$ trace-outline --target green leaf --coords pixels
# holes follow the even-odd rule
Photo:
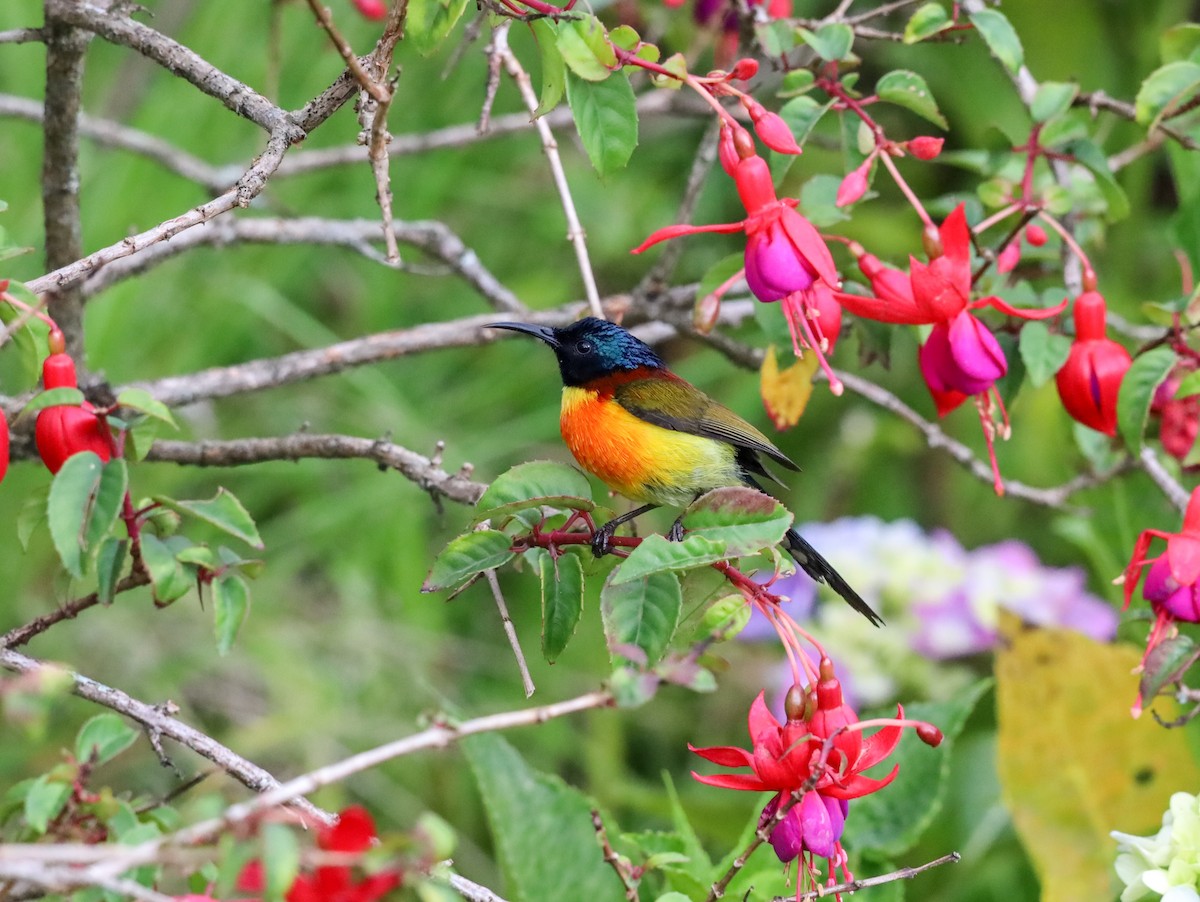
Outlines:
[[[582,18],[562,21],[557,26],[557,47],[566,65],[575,76],[590,82],[598,82],[606,80],[616,71],[617,59],[615,52],[608,42],[604,27],[594,15]],[[570,95],[570,86],[568,77],[568,98]]]
[[[122,391],[117,397],[117,404],[122,407],[137,411],[149,417],[160,421],[177,429],[178,426],[170,409],[164,404],[153,397],[148,391],[138,388],[132,388]]]
[[[1136,455],[1142,449],[1144,429],[1148,418],[1150,405],[1155,391],[1166,378],[1176,361],[1176,355],[1170,348],[1160,347],[1147,352],[1137,357],[1121,382],[1117,404],[1118,429],[1130,451]]]
[[[154,442],[162,431],[162,423],[156,419],[146,418],[133,423],[126,433],[127,437],[132,445],[132,456],[135,461],[139,462],[144,460],[148,454]]]
[[[1163,116],[1177,109],[1180,104],[1194,96],[1200,85],[1200,64],[1187,60],[1168,63],[1151,73],[1142,83],[1135,100],[1135,118],[1141,124],[1153,129]]]
[[[516,554],[511,550],[512,540],[508,535],[497,530],[486,529],[467,533],[452,540],[435,560],[433,567],[421,589],[423,593],[433,592],[454,586],[478,573],[501,566],[513,558]]]
[[[1019,349],[1031,383],[1036,388],[1041,386],[1054,376],[1067,360],[1071,349],[1071,340],[1066,335],[1051,333],[1045,322],[1029,321],[1022,326],[1019,336]]]
[[[730,486],[708,492],[692,503],[682,514],[682,524],[687,532],[725,543],[732,557],[741,557],[779,543],[792,523],[793,517],[782,504],[775,499],[755,489],[738,486]]]
[[[803,94],[813,88],[815,81],[815,74],[809,69],[797,69],[785,73],[778,96],[783,97],[792,97]]]
[[[141,535],[141,547],[142,561],[150,577],[153,595],[157,603],[167,604],[182,596],[192,587],[193,583],[175,557],[175,551],[165,541],[150,533],[143,531]]]
[[[1071,83],[1052,82],[1048,81],[1040,84],[1030,106],[1031,115],[1035,122],[1044,123],[1069,110],[1071,105],[1078,93],[1078,85]]]
[[[676,52],[663,62],[662,67],[666,73],[654,72],[650,74],[651,82],[656,88],[673,89],[680,89],[683,85],[688,74],[688,65],[686,57],[681,53]]]
[[[798,144],[803,145],[814,127],[821,118],[832,106],[832,100],[823,104],[811,97],[806,95],[792,98],[779,109],[779,115],[789,127]]]
[[[804,185],[800,194],[801,208],[805,216],[818,228],[824,228],[849,219],[849,214],[836,205],[837,192],[842,180],[840,176],[824,173],[813,175]]]
[[[123,718],[114,713],[102,713],[92,717],[82,726],[77,735],[74,752],[76,760],[81,763],[92,761],[96,765],[104,764],[114,758],[137,740],[139,732],[127,724]]]
[[[475,778],[506,884],[505,896],[525,902],[562,902],[569,899],[591,902],[621,902],[625,897],[620,882],[598,852],[591,813],[596,803],[557,777],[533,771],[510,744],[496,734],[482,734],[464,738],[459,745]],[[606,814],[603,819],[610,832],[616,833],[616,824]]]
[[[448,35],[462,15],[467,6],[467,0],[411,0],[408,6],[404,37],[406,43],[411,43],[422,56],[428,56],[437,48]]]
[[[586,511],[594,510],[591,486],[586,477],[577,469],[557,462],[538,460],[520,464],[496,477],[477,502],[475,523],[487,519],[497,519],[517,511],[531,508],[552,507]]]
[[[847,819],[843,842],[848,848],[869,849],[884,855],[899,856],[911,848],[940,812],[954,741],[979,700],[992,685],[992,679],[985,679],[958,693],[957,697],[949,701],[918,703],[905,707],[905,718],[931,722],[942,731],[944,739],[937,748],[928,747],[917,736],[914,730],[906,729],[896,749],[880,766],[879,773],[885,773],[884,766],[901,765],[896,779],[883,790],[855,800],[853,817]]]
[[[45,834],[49,824],[63,809],[71,793],[71,787],[68,783],[56,780],[52,781],[48,775],[42,775],[35,780],[28,790],[24,799],[23,814],[27,825],[38,835]]]
[[[210,500],[187,500],[181,501],[161,495],[153,496],[153,500],[178,513],[191,515],[244,542],[257,549],[264,547],[253,519],[237,498],[222,486]]]
[[[657,572],[637,580],[618,584],[614,579],[619,570],[613,570],[601,592],[601,611],[607,643],[611,653],[629,657],[627,651],[630,646],[641,649],[646,657],[646,662],[634,662],[652,666],[661,659],[678,624],[682,605],[682,595],[678,578],[671,572]]]
[[[696,296],[698,301],[709,295],[743,269],[745,262],[743,253],[735,253],[723,258],[707,270],[697,285]]]
[[[797,29],[800,38],[823,59],[832,62],[845,60],[850,54],[854,38],[853,31],[850,26],[843,23],[829,23],[814,32],[802,27]]]
[[[292,829],[284,824],[268,823],[262,829],[262,860],[265,878],[264,895],[265,902],[274,902],[284,899],[300,870],[301,856],[299,843]]]
[[[212,590],[214,609],[214,627],[218,653],[223,655],[229,653],[248,611],[250,598],[249,586],[239,574],[227,572],[214,580]]]
[[[113,600],[129,547],[129,540],[107,535],[102,541],[96,556],[97,594],[99,602],[108,606]]]
[[[876,90],[878,96],[881,100],[895,104],[909,110],[943,129],[947,129],[948,125],[929,89],[925,80],[920,74],[907,70],[894,70],[885,74],[877,83]]]
[[[991,9],[983,9],[969,14],[969,19],[984,40],[991,52],[1011,74],[1016,74],[1023,64],[1023,49],[1017,33],[1007,18],[1001,12]]]
[[[547,662],[554,663],[574,634],[582,612],[584,586],[584,579],[581,559],[575,553],[565,553],[555,559],[549,554],[541,555],[539,562],[539,575],[541,583],[542,621],[542,651]]]
[[[608,32],[608,39],[614,46],[626,51],[631,52],[635,50],[641,41],[639,34],[634,28],[628,25],[620,25]]]
[[[47,327],[38,318],[26,318],[23,326],[10,333],[10,340],[16,348],[20,364],[20,384],[12,387],[22,390],[32,387],[37,384],[41,374],[41,365],[45,354]],[[11,280],[6,294],[37,307],[39,299],[22,284]],[[5,302],[0,302],[0,323],[9,326],[25,316],[24,312]]]
[[[1196,394],[1200,393],[1200,370],[1195,370],[1183,377],[1180,382],[1175,392],[1174,397],[1180,399]]]
[[[914,44],[939,33],[953,24],[945,8],[940,3],[932,2],[923,5],[916,10],[910,18],[904,29],[903,41],[907,44]]]
[[[601,82],[584,80],[568,72],[567,94],[579,134],[592,165],[602,177],[626,165],[638,142],[638,123],[635,97],[627,75],[621,71]]]
[[[540,117],[556,107],[564,95],[566,78],[566,66],[562,56],[558,49],[556,31],[550,19],[535,19],[530,25],[539,49],[541,70],[541,89],[538,107],[533,114],[534,118]]]
[[[1158,695],[1163,686],[1180,678],[1183,670],[1193,662],[1197,651],[1196,643],[1186,635],[1180,634],[1161,641],[1148,654],[1144,663],[1144,669],[1139,682],[1139,696],[1147,704]]]
[[[91,451],[74,454],[68,458],[54,478],[48,498],[47,513],[51,537],[65,568],[76,578],[81,578],[88,569],[90,554],[112,528],[120,511],[126,488],[127,473],[124,462],[118,459],[105,464]]]
[[[48,518],[47,505],[50,485],[44,485],[30,491],[28,495],[24,500],[17,518],[16,526],[19,543],[24,551],[28,551],[30,540],[33,534]]]
[[[717,541],[698,535],[685,536],[682,541],[671,541],[661,535],[651,535],[646,537],[612,573],[610,580],[615,585],[627,584],[653,573],[676,570],[686,570],[717,562],[734,556],[728,551],[724,542]]]
[[[756,23],[754,27],[755,35],[766,56],[771,57],[779,57],[786,54],[797,45],[797,29],[791,24],[785,20],[772,20],[762,23]]]
[[[22,409],[18,415],[18,419],[54,406],[79,406],[85,401],[85,395],[77,388],[61,387],[43,391],[34,396]]]
[[[1087,168],[1096,178],[1096,183],[1107,205],[1106,219],[1111,222],[1122,219],[1128,215],[1130,207],[1128,199],[1109,168],[1107,157],[1095,143],[1086,138],[1067,142],[1062,149]]]
[[[1200,24],[1189,22],[1173,26],[1162,33],[1159,40],[1161,58],[1167,63],[1191,59],[1200,49]]]

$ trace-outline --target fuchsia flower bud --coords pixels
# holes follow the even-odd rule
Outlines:
[[[719,133],[718,148],[718,158],[723,169],[729,177],[734,178],[737,165],[740,159],[736,145],[734,129],[727,124],[723,123]]]
[[[1031,223],[1026,228],[1024,233],[1025,239],[1030,245],[1037,247],[1043,246],[1047,240],[1047,235],[1044,229],[1037,225]]]
[[[940,154],[944,144],[944,139],[930,136],[919,136],[905,142],[905,146],[913,155],[919,159],[927,161],[934,159]]]
[[[869,157],[865,162],[845,176],[840,185],[836,195],[835,206],[842,207],[855,203],[866,193],[868,186],[868,175],[872,161]]]
[[[1018,241],[1013,241],[1006,245],[996,259],[996,268],[998,273],[1007,273],[1013,270],[1020,260],[1021,254],[1021,249]]]
[[[43,461],[51,472],[56,474],[68,458],[83,451],[91,451],[105,461],[112,459],[112,438],[104,421],[95,415],[93,406],[86,401],[79,405],[59,405],[43,409],[38,414],[35,426],[35,444]],[[51,332],[51,353],[43,363],[43,381],[45,389],[78,387],[74,361],[61,350],[63,346],[62,334],[56,330]]]
[[[2,482],[6,474],[9,462],[10,448],[10,439],[7,421],[4,411],[0,408],[0,482]]]
[[[1123,346],[1106,337],[1106,308],[1103,296],[1094,291],[1086,291],[1076,299],[1074,307],[1076,334],[1068,359],[1056,376],[1056,384],[1063,406],[1071,417],[1086,426],[1111,436],[1117,433],[1117,399],[1121,383],[1132,362],[1129,352]]]
[[[384,18],[387,14],[388,10],[384,0],[352,0],[353,4],[362,15],[367,18],[373,20],[378,20]]]
[[[731,76],[733,79],[746,81],[752,78],[757,74],[759,67],[758,62],[752,58],[742,58],[736,62],[731,71]]]
[[[801,149],[796,142],[791,130],[780,116],[767,110],[759,103],[750,98],[744,98],[743,102],[752,120],[756,134],[771,149],[783,154],[801,154]]]

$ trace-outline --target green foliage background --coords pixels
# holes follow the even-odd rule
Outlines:
[[[436,507],[418,487],[367,462],[303,461],[221,471],[143,464],[130,472],[137,493],[206,497],[222,483],[255,515],[268,548],[249,618],[232,653],[216,655],[210,614],[192,596],[157,611],[143,589],[39,636],[30,650],[147,700],[177,702],[184,717],[282,778],[412,731],[435,709],[471,715],[521,706],[520,682],[487,590],[478,586],[450,603],[417,594],[433,556],[471,517],[466,508]],[[117,385],[273,355],[379,331],[486,312],[484,302],[457,279],[391,271],[338,249],[243,246],[196,250],[103,293],[87,305],[87,365]],[[1087,564],[1094,593],[1116,600],[1110,581],[1143,526],[1174,527],[1178,517],[1139,474],[1079,498],[1097,513],[1084,519],[1001,498],[924,444],[915,430],[854,397],[836,399],[820,387],[801,425],[776,440],[804,469],[785,498],[802,521],[868,513],[948,529],[968,547],[1017,536],[1050,564]],[[438,351],[178,412],[188,439],[284,434],[300,429],[390,438],[424,454],[444,439],[447,470],[469,461],[483,482],[523,459],[568,457],[557,435],[558,382],[551,358],[533,345],[514,340],[476,349]],[[661,773],[672,773],[683,804],[715,859],[732,848],[751,808],[738,794],[711,791],[684,777],[694,762],[685,744],[744,743],[746,704],[768,673],[755,648],[732,648],[719,692],[705,697],[667,688],[659,702],[639,711],[598,711],[507,736],[531,764],[598,797],[625,829],[661,829],[671,820]],[[393,159],[396,216],[445,221],[527,305],[542,309],[582,296],[578,272],[536,136],[526,131],[459,149]],[[643,121],[641,142],[627,170],[600,181],[567,131],[559,138],[603,294],[629,289],[650,265],[627,250],[673,218],[702,121]],[[1157,60],[1157,33],[1192,10],[1183,0],[1054,4],[1005,0],[1034,74],[1129,98]],[[975,852],[967,863],[922,877],[916,898],[1005,900],[1036,895],[1033,874],[999,805],[987,698],[954,753],[951,790],[944,813],[903,863],[916,863],[954,848]],[[214,164],[239,168],[262,148],[261,133],[148,62],[97,39],[88,55],[84,108],[162,136]],[[1181,294],[1174,245],[1196,257],[1200,222],[1176,214],[1177,193],[1160,153],[1120,171],[1134,211],[1110,230],[1094,257],[1111,310],[1136,320],[1140,303]],[[461,830],[456,865],[486,884],[501,886],[482,805],[462,752],[453,750],[394,761],[316,796],[328,808],[360,799],[385,827],[400,828],[432,808]],[[1005,77],[978,41],[912,47],[876,46],[867,69],[920,68],[952,125],[946,148],[1008,148],[1024,137],[1024,116]],[[85,247],[99,248],[205,200],[200,190],[144,159],[84,140],[81,172]],[[240,0],[148,2],[155,25],[252,86],[268,84],[269,3]],[[20,624],[73,596],[44,531],[23,554],[12,528],[26,498],[49,481],[40,463],[15,463],[0,490],[3,626]],[[416,133],[477,118],[486,72],[479,41],[445,74],[462,30],[428,60],[403,47],[392,131]],[[1049,385],[1023,392],[1011,409],[1015,437],[999,450],[1005,476],[1041,486],[1063,482],[1082,466],[1069,422]],[[592,586],[580,634],[553,668],[538,659],[537,583],[527,573],[502,578],[543,702],[595,688],[607,665]],[[8,118],[0,129],[0,196],[10,207],[0,220],[16,243],[41,241],[40,128]],[[249,214],[312,210],[333,217],[378,217],[370,171],[365,165],[278,180]],[[340,61],[301,3],[282,5],[278,98],[294,108],[321,90],[342,70]],[[675,369],[765,429],[756,378],[700,345],[680,340],[665,350]],[[862,207],[844,231],[884,257],[919,251],[919,230],[910,209],[880,180],[883,196]],[[92,708],[76,699],[61,705],[41,742],[0,740],[0,787],[50,766]],[[0,84],[8,94],[41,97],[44,49],[37,43],[0,48]],[[175,782],[143,742],[104,775],[113,785],[163,793]],[[911,347],[901,346],[888,373],[875,364],[866,373],[933,418]],[[949,164],[906,168],[923,197],[967,189],[974,181]],[[729,180],[713,177],[703,194],[696,222],[728,221],[741,215]],[[689,240],[680,277],[695,279],[737,243],[717,236]],[[348,106],[311,137],[309,148],[350,144],[359,128]],[[369,48],[377,28],[331,0],[336,19],[356,48]],[[793,172],[842,174],[843,160],[812,142]],[[40,23],[40,3],[0,3],[0,30]],[[983,453],[975,416],[960,410],[943,426]],[[33,385],[6,355],[0,355],[0,383],[10,395]],[[0,273],[20,280],[42,274],[41,246]],[[515,90],[505,81],[494,114],[520,109]],[[515,27],[512,42],[532,67],[536,55],[528,36]],[[828,5],[800,1],[797,15],[822,15]],[[671,13],[648,3],[643,15],[664,24]],[[847,343],[834,362],[852,368],[855,348]],[[928,130],[913,117],[893,112],[914,134]],[[237,791],[216,776],[204,788]],[[186,770],[204,766],[180,752]],[[750,324],[742,337],[762,343]]]

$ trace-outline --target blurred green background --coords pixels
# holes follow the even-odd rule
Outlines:
[[[231,655],[216,656],[210,614],[190,595],[161,611],[139,590],[39,636],[28,649],[151,702],[173,700],[187,719],[282,778],[419,729],[423,714],[443,709],[467,716],[523,706],[516,670],[487,589],[478,586],[451,602],[417,593],[434,554],[469,522],[470,511],[450,503],[439,510],[418,487],[367,462],[302,461],[220,471],[144,463],[131,471],[136,496],[207,497],[224,484],[254,513],[267,545],[265,574],[254,584],[252,612]],[[86,305],[87,366],[116,384],[174,375],[489,310],[484,301],[456,278],[392,271],[342,249],[243,246],[195,250],[104,292]],[[1116,602],[1112,580],[1142,527],[1176,528],[1177,516],[1140,474],[1077,497],[1094,515],[1085,519],[1004,498],[926,446],[915,430],[851,394],[838,400],[819,387],[800,426],[775,438],[804,469],[784,497],[803,522],[865,513],[947,529],[968,548],[1016,536],[1049,564],[1089,566],[1090,589]],[[569,459],[557,435],[558,383],[551,358],[533,345],[515,341],[429,353],[178,411],[185,438],[233,438],[310,431],[382,436],[424,454],[443,439],[447,470],[469,461],[483,482],[523,459]],[[693,784],[686,744],[744,743],[746,703],[767,678],[776,653],[756,646],[732,648],[720,691],[703,697],[670,688],[645,710],[596,712],[508,736],[534,766],[560,775],[601,800],[626,828],[667,826],[661,771],[669,771],[713,854],[725,853],[748,814],[746,799]],[[531,130],[462,148],[392,160],[396,216],[444,221],[532,309],[550,308],[582,296],[579,274],[536,134]],[[645,120],[629,170],[600,181],[567,130],[558,135],[602,295],[630,289],[656,256],[627,253],[651,231],[672,221],[703,122]],[[1128,99],[1158,59],[1157,33],[1193,10],[1181,0],[1055,4],[1005,0],[1033,73]],[[336,78],[342,63],[300,2],[280,6],[279,70],[269,74],[271,4],[241,0],[148,0],[149,21],[253,87],[277,82],[279,103],[297,108]],[[997,799],[990,695],[955,752],[947,809],[906,864],[974,843],[971,861],[923,877],[911,890],[918,899],[1035,898],[1035,879]],[[144,59],[96,39],[88,52],[84,109],[163,137],[213,164],[242,167],[263,147],[262,133]],[[478,881],[501,888],[478,796],[460,755],[454,749],[395,761],[316,795],[331,809],[360,799],[386,828],[402,828],[431,808],[461,830],[456,864]],[[951,125],[946,149],[1006,147],[1028,127],[1011,86],[977,40],[909,48],[891,43],[861,44],[866,74],[911,67],[924,74]],[[1120,171],[1134,211],[1091,249],[1110,308],[1136,321],[1141,302],[1177,297],[1182,291],[1168,236],[1177,191],[1159,153]],[[206,200],[203,191],[145,159],[84,140],[81,165],[84,244],[94,251]],[[462,26],[439,52],[425,60],[400,45],[401,76],[389,126],[398,135],[476,120],[486,75],[482,39],[451,64]],[[23,554],[13,525],[27,497],[50,479],[40,463],[15,463],[0,490],[3,629],[18,625],[81,593],[64,578],[44,530]],[[998,450],[1004,476],[1040,486],[1062,483],[1085,464],[1051,385],[1022,392],[1012,405],[1013,438]],[[41,274],[40,127],[9,117],[0,126],[0,225],[35,253],[8,261],[0,275],[27,280]],[[592,587],[580,635],[553,668],[538,660],[537,582],[526,573],[502,579],[544,703],[595,688],[608,669]],[[276,181],[245,216],[271,213],[372,219],[378,214],[369,168],[362,164]],[[678,340],[664,350],[676,370],[767,430],[755,377],[698,342]],[[919,223],[895,190],[878,179],[880,195],[834,231],[858,239],[886,260],[919,252]],[[0,722],[0,788],[49,767],[91,707],[73,700],[57,708],[49,733],[36,743]],[[0,46],[0,91],[41,99],[45,50],[32,43]],[[933,419],[907,335],[896,342],[893,367],[862,371]],[[137,792],[166,792],[175,778],[141,745],[105,778]],[[974,176],[946,164],[900,164],[923,198],[974,188]],[[676,281],[693,281],[738,246],[734,237],[689,238]],[[734,187],[719,172],[710,178],[694,220],[712,223],[740,218]],[[842,174],[843,162],[823,129],[792,172]],[[349,104],[312,136],[305,148],[350,145],[359,129]],[[368,50],[378,32],[343,0],[329,2],[355,49]],[[0,5],[0,29],[40,24],[40,3],[12,0]],[[978,421],[969,407],[949,416],[943,428],[983,454]],[[899,137],[931,130],[906,112],[891,110],[881,118]],[[649,2],[639,10],[651,34],[676,15]],[[2,391],[12,396],[32,387],[4,361]],[[521,108],[512,84],[502,80],[495,115]],[[511,37],[520,56],[536,70],[533,44],[518,26]],[[838,349],[835,365],[857,369],[853,340]],[[796,15],[824,15],[833,5],[799,1]],[[1116,127],[1110,153],[1134,138],[1135,129]],[[749,323],[738,336],[761,345],[763,335]],[[204,764],[172,748],[185,771]],[[218,776],[206,789],[238,791]]]

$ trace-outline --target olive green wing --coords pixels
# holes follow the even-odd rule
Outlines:
[[[762,433],[731,410],[710,398],[694,386],[678,377],[640,379],[619,385],[614,392],[614,400],[631,413],[643,420],[665,428],[726,442],[740,449],[765,455],[787,468],[798,472],[799,468]],[[751,469],[768,475],[760,466]]]

